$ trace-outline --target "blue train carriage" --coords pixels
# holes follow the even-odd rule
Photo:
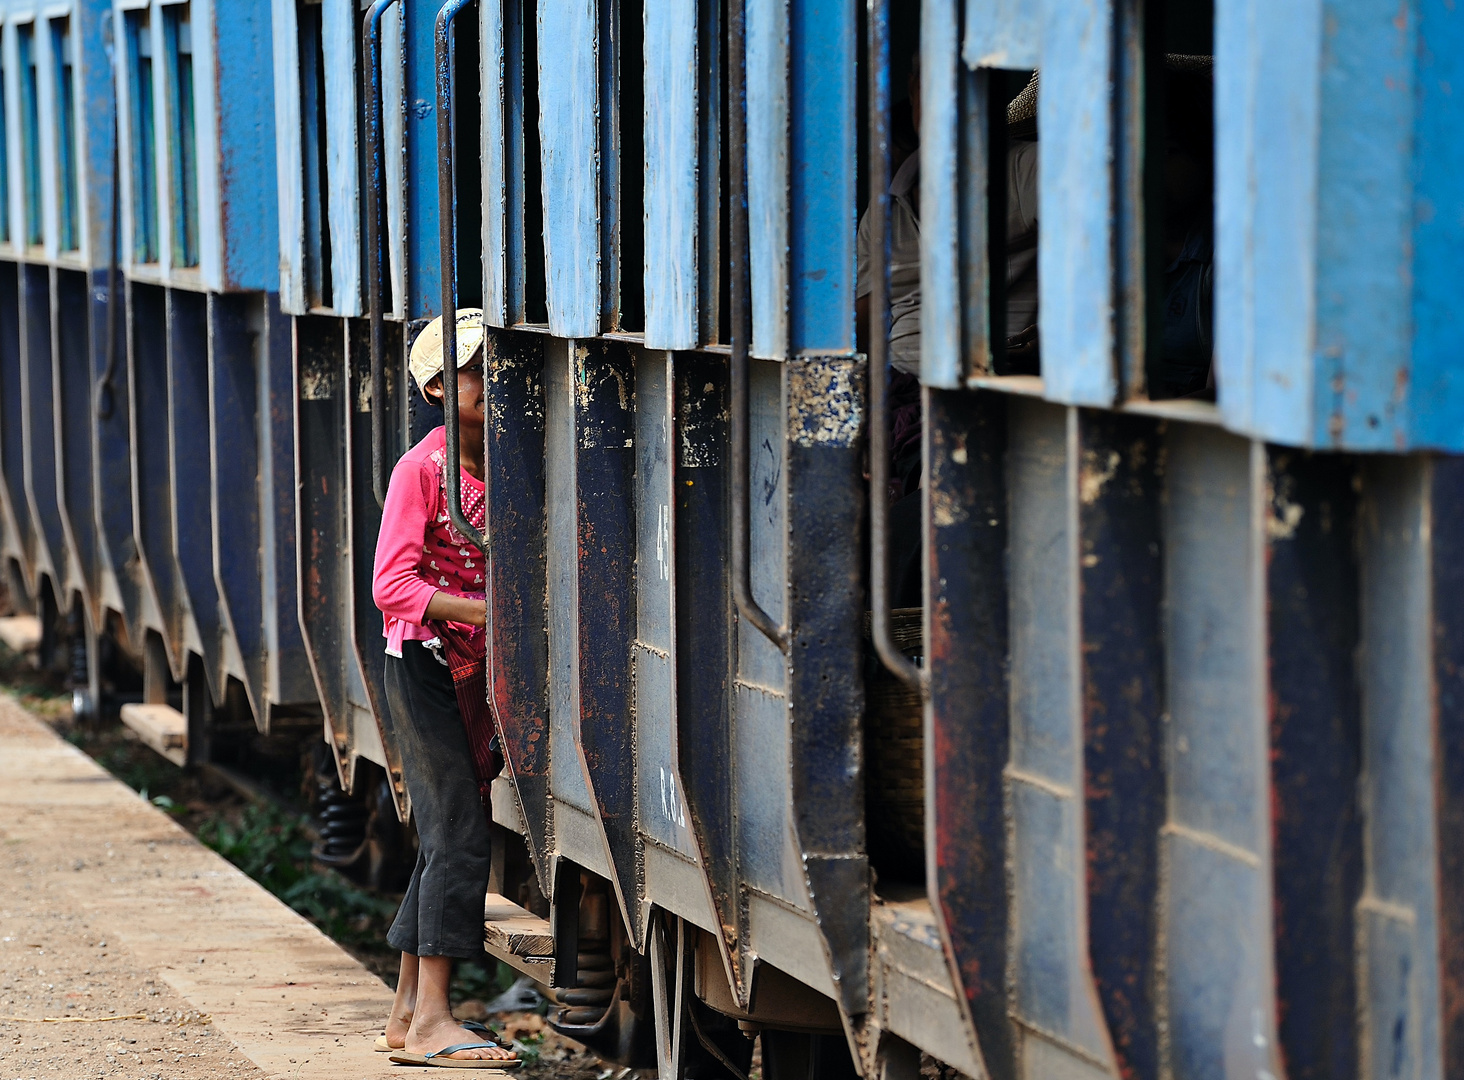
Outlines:
[[[411,319],[476,301],[486,310],[491,687],[509,768],[496,787],[495,820],[525,841],[507,849],[488,904],[488,951],[559,989],[555,1026],[619,1059],[739,1076],[759,1032],[765,1070],[915,1074],[925,1053],[970,1076],[1455,1073],[1463,1051],[1452,1020],[1460,886],[1449,843],[1457,816],[1454,563],[1461,407],[1451,364],[1462,335],[1448,291],[1461,257],[1457,14],[1445,4],[1078,4],[925,2],[919,14],[795,3],[594,5],[451,2],[433,12],[401,0],[401,86],[436,40],[436,92],[403,90],[401,116],[403,209],[373,196],[365,215],[388,250],[368,313]],[[889,503],[887,337],[873,335],[868,392],[856,329],[856,222],[867,201],[873,225],[918,191],[920,290],[918,379],[923,420],[914,608],[888,574],[901,520]],[[890,166],[915,110],[891,105],[919,38],[918,188]],[[891,309],[891,250],[869,229],[872,325]],[[444,279],[411,281],[435,224]],[[402,379],[395,340],[380,378]]]
[[[252,718],[262,733],[275,721],[315,716],[316,697],[298,620],[291,327],[278,301],[274,115],[269,94],[272,24],[267,6],[196,0],[180,3],[118,1],[111,12],[117,131],[117,259],[125,282],[126,384],[115,391],[130,424],[132,475],[130,514],[139,594],[130,629],[144,656],[147,706],[184,731],[188,760],[209,761],[212,729]],[[166,709],[178,704],[180,685],[184,716]]]
[[[176,761],[208,760],[210,731],[234,720],[268,731],[272,716],[311,715],[315,701],[296,616],[290,338],[275,297],[272,115],[256,87],[270,21],[245,4],[4,4],[0,64],[4,97],[3,242],[0,335],[4,337],[0,427],[4,437],[4,550],[22,595],[49,626],[70,615],[79,714],[99,711],[110,640],[144,669],[143,701],[124,704],[124,718]]]
[[[112,136],[109,121],[111,96],[104,51],[105,8],[95,3],[37,6],[8,3],[0,7],[0,118],[4,165],[0,170],[0,461],[0,527],[11,590],[20,605],[51,614],[72,611],[75,597],[93,634],[102,615],[104,594],[120,606],[118,582],[93,512],[94,468],[90,388],[104,367]]]
[[[1099,3],[925,3],[922,16],[921,269],[925,421],[924,666],[917,674],[882,650],[926,699],[929,895],[975,1049],[992,1076],[1456,1075],[1464,1065],[1456,978],[1459,951],[1457,626],[1461,408],[1457,366],[1464,325],[1449,282],[1464,264],[1458,59],[1464,21],[1448,4],[1216,2],[1201,34],[1191,4],[1165,8]],[[1194,246],[1176,243],[1171,211],[1186,132],[1174,110],[1197,59],[1213,87],[1213,371],[1197,391],[1172,397],[1190,356],[1182,336],[1209,290],[1183,287]],[[1024,140],[1042,148],[1036,172],[1039,370],[1009,319],[1017,250],[1003,191]],[[1022,115],[1009,95],[1025,84],[1038,89],[1036,109]]]

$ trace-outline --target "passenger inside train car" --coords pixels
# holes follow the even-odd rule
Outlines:
[[[419,838],[419,857],[387,942],[401,951],[400,974],[391,1013],[376,1047],[402,1064],[433,1065],[451,1058],[453,1067],[501,1068],[519,1064],[516,1055],[493,1040],[485,1026],[454,1020],[448,994],[454,960],[482,956],[483,910],[491,860],[487,789],[501,768],[486,702],[485,639],[485,568],[480,553],[453,525],[449,508],[445,427],[438,426],[398,461],[391,475],[374,562],[373,597],[384,618],[387,698]],[[481,368],[485,337],[480,308],[457,311],[458,418],[461,434],[462,513],[475,528],[484,528],[484,391]],[[443,329],[440,315],[424,329],[410,349],[410,373],[425,399],[443,406]]]
[[[1210,55],[1166,54],[1162,84],[1162,197],[1149,214],[1149,227],[1158,230],[1162,275],[1156,275],[1159,333],[1147,373],[1148,395],[1152,400],[1192,397],[1214,400],[1212,307],[1213,277],[1213,65]],[[921,602],[921,570],[919,560],[921,440],[920,399],[921,288],[920,281],[919,154],[899,146],[899,113],[892,110],[890,213],[888,390],[890,411],[892,588],[897,607],[918,607]],[[1038,130],[1039,74],[1010,72],[991,82],[993,93],[1014,85],[1023,87],[1006,105],[1007,130],[1004,134],[1005,221],[1004,340],[998,375],[1041,375],[1041,357],[1038,324]],[[869,215],[867,209],[859,221],[856,330],[860,351],[869,351],[871,289]],[[919,52],[912,57],[905,105],[916,133],[921,118]]]
[[[1162,181],[1158,206],[1149,208],[1147,227],[1157,231],[1160,270],[1151,302],[1158,302],[1161,329],[1147,370],[1148,396],[1155,400],[1188,397],[1214,398],[1212,321],[1214,182],[1212,57],[1171,53],[1164,56],[1162,84],[1158,87],[1162,111]],[[1038,109],[1041,76],[1034,71],[1023,90],[1007,105],[1006,188],[1005,369],[998,373],[1041,375],[1040,340],[1038,329]]]

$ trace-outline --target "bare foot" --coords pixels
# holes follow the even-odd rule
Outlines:
[[[418,1054],[434,1053],[449,1046],[461,1043],[480,1043],[486,1041],[480,1036],[460,1026],[448,1013],[434,1018],[418,1014],[412,1021],[405,1038],[405,1048],[409,1053]],[[447,1056],[458,1059],[501,1060],[516,1060],[516,1054],[512,1051],[498,1046],[459,1051]]]
[[[400,1013],[394,1009],[385,1026],[385,1037],[389,1046],[393,1049],[403,1049],[406,1043],[407,1035],[413,1017],[411,1012]]]
[[[420,957],[403,951],[401,955],[399,977],[389,1017],[385,1027],[384,1037],[389,1048],[400,1051],[405,1045],[408,1031],[416,1009],[420,967]]]

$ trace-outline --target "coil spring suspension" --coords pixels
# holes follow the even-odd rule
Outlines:
[[[617,977],[608,941],[582,941],[582,951],[578,953],[576,987],[559,991],[558,999],[563,1007],[556,1018],[559,1024],[577,1026],[597,1024],[603,1017],[613,998]]]
[[[83,725],[93,724],[99,719],[98,704],[91,691],[90,671],[85,620],[80,603],[75,603],[68,614],[67,625],[69,661],[68,682],[71,690],[73,715],[76,722]]]
[[[315,858],[326,865],[341,868],[355,863],[360,857],[367,840],[368,808],[363,802],[345,793],[339,786],[333,761],[328,753],[316,755],[314,775],[314,802],[316,817],[319,824],[320,841],[313,852]]]

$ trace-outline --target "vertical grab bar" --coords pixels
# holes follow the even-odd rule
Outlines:
[[[110,242],[108,272],[105,363],[104,371],[96,386],[95,413],[97,418],[104,421],[112,418],[115,406],[115,382],[118,358],[117,341],[119,297],[124,292],[120,283],[120,215],[121,211],[119,125],[114,101]]]
[[[386,453],[386,384],[384,364],[385,338],[383,303],[386,258],[381,249],[384,226],[384,153],[383,149],[380,22],[385,12],[398,0],[374,0],[364,18],[365,59],[363,72],[366,122],[366,163],[368,198],[366,221],[366,247],[370,336],[372,487],[378,505],[384,505],[387,486]]]
[[[746,155],[747,109],[746,46],[746,10],[744,0],[733,0],[729,5],[729,61],[735,83],[730,97],[729,156],[731,217],[729,262],[731,343],[729,373],[731,386],[732,572],[734,598],[740,617],[749,622],[786,654],[790,648],[790,635],[787,627],[779,625],[753,597],[751,580],[750,443],[748,342],[750,337],[750,259]]]
[[[889,508],[888,493],[890,471],[887,378],[890,234],[890,169],[889,0],[868,0],[868,28],[870,136],[870,254],[873,286],[870,297],[870,336],[868,358],[870,505],[870,572],[872,635],[876,653],[890,671],[911,687],[924,690],[924,673],[896,646],[890,626]]]
[[[446,441],[448,510],[453,526],[486,555],[488,544],[486,537],[467,520],[461,508],[461,467],[459,438],[456,309],[455,184],[452,103],[453,84],[451,22],[473,0],[448,0],[439,11],[436,22],[437,137],[438,149],[440,274],[442,283],[442,330],[444,410]]]

